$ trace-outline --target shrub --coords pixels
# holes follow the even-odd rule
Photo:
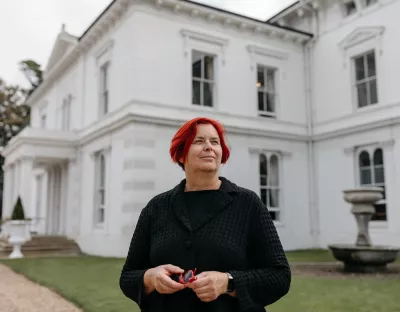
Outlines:
[[[24,208],[23,207],[22,201],[19,195],[18,198],[13,210],[12,217],[11,215],[11,220],[25,220]]]

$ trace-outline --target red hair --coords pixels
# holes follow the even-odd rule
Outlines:
[[[184,169],[184,165],[180,160],[182,157],[184,162],[188,153],[190,147],[196,135],[197,129],[197,124],[211,124],[216,130],[219,136],[220,141],[222,149],[222,156],[221,163],[225,164],[229,157],[230,153],[229,149],[227,146],[225,138],[225,130],[222,124],[215,120],[208,118],[203,117],[199,117],[191,120],[185,123],[176,133],[171,141],[170,152],[171,157],[174,163],[176,163]]]

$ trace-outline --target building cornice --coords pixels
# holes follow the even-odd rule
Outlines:
[[[341,128],[335,130],[314,135],[312,138],[312,140],[317,142],[320,141],[338,138],[358,133],[361,133],[385,127],[392,126],[400,124],[400,116],[389,116],[377,121],[364,124],[357,124],[349,127]]]
[[[295,13],[300,17],[304,15],[305,11],[317,10],[320,6],[320,0],[300,0],[285,8],[285,9],[279,12],[275,15],[268,19],[268,22],[273,23],[278,23],[287,17]]]
[[[89,28],[79,40],[77,46],[69,53],[48,72],[45,79],[28,98],[26,104],[30,106],[34,103],[51,87],[53,82],[55,81],[64,73],[84,54],[104,36],[124,15],[128,10],[129,5],[139,4],[152,6],[161,9],[167,9],[171,12],[177,14],[185,14],[193,17],[205,19],[208,22],[219,23],[227,27],[233,28],[238,31],[248,31],[270,37],[274,37],[283,40],[288,40],[300,45],[309,40],[313,35],[299,31],[287,29],[225,11],[220,10],[188,1],[172,0],[115,0],[106,10]]]

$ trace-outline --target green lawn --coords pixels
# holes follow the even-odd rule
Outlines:
[[[111,312],[138,311],[136,304],[124,297],[119,288],[118,281],[121,268],[123,264],[123,259],[91,257],[80,257],[76,258],[63,258],[6,260],[0,261],[16,271],[22,273],[32,280],[49,287],[53,289],[88,312]],[[310,278],[294,276],[291,291],[282,300],[268,308],[268,312],[288,312],[292,311],[301,312],[380,312],[395,311],[398,306],[398,294],[400,294],[400,281],[393,279],[384,280],[368,277],[347,279]],[[325,261],[333,261],[328,251],[311,250],[313,251],[305,251],[287,252],[288,257],[291,262]]]
[[[287,256],[289,262],[332,262],[336,261],[329,250],[313,249],[309,250],[299,250],[286,252],[286,256]]]

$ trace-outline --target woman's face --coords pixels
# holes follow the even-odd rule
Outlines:
[[[186,169],[193,171],[213,172],[218,170],[221,163],[222,153],[222,149],[220,139],[218,133],[214,127],[210,124],[198,124],[197,127],[197,132],[195,137],[190,147],[184,164]]]

